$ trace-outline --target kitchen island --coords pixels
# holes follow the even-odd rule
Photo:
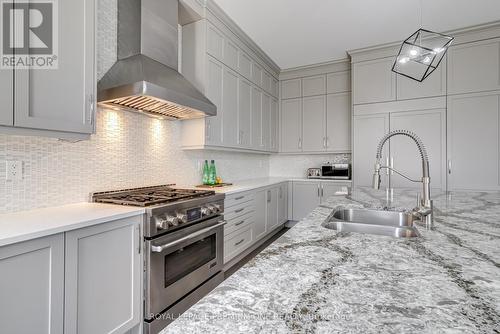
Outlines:
[[[391,333],[411,332],[428,333],[450,332],[457,333],[500,333],[500,193],[461,193],[434,195],[435,228],[431,230],[418,226],[421,238],[401,239],[384,236],[350,233],[340,233],[322,226],[337,208],[376,207],[412,208],[415,204],[415,191],[395,193],[393,202],[387,202],[385,192],[368,189],[356,189],[350,197],[335,196],[329,199],[224,282],[164,330],[164,333]]]

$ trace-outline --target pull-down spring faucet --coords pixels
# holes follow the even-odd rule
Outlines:
[[[387,169],[391,170],[405,178],[413,182],[422,182],[422,193],[421,198],[418,198],[417,202],[417,206],[414,210],[414,214],[418,216],[423,220],[425,220],[426,226],[432,226],[432,222],[433,204],[430,198],[430,183],[429,162],[426,149],[420,138],[413,132],[406,130],[395,130],[385,135],[380,141],[377,147],[375,170],[373,177],[373,189],[380,189],[381,180],[380,173],[380,169]],[[382,151],[385,144],[390,138],[397,135],[403,135],[413,139],[417,146],[421,156],[422,162],[422,177],[421,181],[412,179],[400,172],[389,166],[381,166]]]

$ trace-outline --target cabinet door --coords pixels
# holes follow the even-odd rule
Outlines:
[[[302,99],[298,98],[298,99],[281,100],[281,105],[281,152],[300,152],[302,149],[302,139],[301,135],[302,131]]]
[[[351,71],[343,71],[331,73],[327,75],[327,94],[331,94],[347,92],[351,91]]]
[[[335,196],[337,192],[345,192],[346,188],[352,187],[350,183],[325,182],[321,182],[321,203],[323,203],[333,196]]]
[[[223,61],[224,36],[222,32],[221,32],[214,26],[207,21],[207,52],[211,55],[217,59]]]
[[[353,180],[356,186],[372,186],[374,167],[376,160],[377,145],[382,137],[389,132],[389,114],[375,114],[373,115],[364,115],[354,116],[353,121]],[[384,148],[382,163],[386,162],[388,158],[389,144],[387,143]],[[382,186],[388,186],[386,171],[382,170]]]
[[[2,102],[2,106],[0,110],[0,125],[13,126],[14,124],[14,120],[13,116],[14,114],[13,91],[14,79],[13,75],[14,71],[12,70],[0,70],[0,98]]]
[[[240,78],[239,82],[238,105],[238,118],[239,140],[239,146],[249,148],[251,145],[251,119],[252,113],[251,105],[252,95],[252,87],[250,82],[244,79]]]
[[[95,84],[95,49],[94,45],[95,19],[95,1],[70,0],[58,3],[58,25],[65,28],[58,31],[58,69],[50,70],[16,70],[15,77],[15,109],[14,126],[20,127],[89,134],[95,129],[93,125],[95,112],[94,104]]]
[[[274,77],[270,80],[272,80],[271,85],[271,93],[274,97],[278,98],[279,96],[278,92],[279,90],[279,84],[278,79],[277,81]]]
[[[252,92],[252,148],[258,150],[262,150],[262,91],[254,86]]]
[[[350,93],[340,93],[338,94],[331,94],[327,96],[327,103],[326,126],[327,130],[326,141],[327,151],[332,152],[349,152],[351,149],[351,106]]]
[[[325,75],[321,75],[319,76],[307,77],[302,79],[302,96],[307,96],[324,95],[326,92],[326,77]]]
[[[461,95],[448,98],[448,185],[448,190],[500,190],[499,169],[499,145],[500,93],[485,93]]]
[[[279,224],[278,213],[278,199],[279,187],[274,187],[267,190],[267,231],[269,232],[277,228]]]
[[[442,190],[446,190],[446,112],[443,108],[434,110],[412,111],[398,112],[390,114],[390,125],[391,131],[400,129],[409,130],[418,135],[426,147],[429,157],[431,183],[431,187]],[[422,174],[422,167],[420,154],[413,140],[405,136],[396,136],[391,139],[390,148],[390,155],[393,162],[393,167],[416,180],[421,180]],[[422,188],[421,183],[413,183],[395,174],[391,177],[392,187],[417,188]]]
[[[278,101],[272,97],[271,102],[271,109],[270,132],[271,130],[270,139],[270,151],[275,152],[279,151],[278,150]]]
[[[252,80],[252,61],[250,57],[247,54],[240,50],[239,55],[239,62],[238,66],[239,70],[238,70],[240,74],[244,76],[247,80]]]
[[[288,219],[288,183],[283,183],[279,185],[278,194],[278,220],[279,224],[287,223]]]
[[[239,50],[237,46],[230,40],[226,37],[224,40],[224,51],[223,49],[224,57],[224,62],[227,66],[236,71],[238,70],[238,56]]]
[[[271,118],[271,98],[269,94],[264,93],[262,99],[262,121],[261,125],[262,131],[262,147],[265,151],[270,149],[270,134],[271,128],[270,124]]]
[[[252,79],[254,83],[255,84],[260,88],[262,88],[263,74],[263,70],[261,66],[255,62],[253,62],[252,71]]]
[[[239,138],[238,129],[238,75],[233,71],[225,67],[223,81],[223,92],[222,94],[223,100],[222,104],[223,114],[222,122],[223,126],[223,145],[226,147],[237,147]]]
[[[65,333],[93,334],[98,333],[123,333],[132,328],[141,322],[141,302],[142,257],[141,253],[142,243],[140,230],[142,215],[73,231],[66,233],[65,306]]]
[[[316,208],[320,203],[320,182],[293,182],[293,220],[298,221],[304,218]]]
[[[400,75],[397,76],[397,99],[399,100],[421,98],[438,96],[442,96],[446,95],[446,59],[443,60],[437,69],[428,77],[423,82],[419,82]]]
[[[326,96],[319,96],[303,98],[302,126],[303,150],[305,152],[317,152],[326,150],[326,127],[325,123],[326,115]]]
[[[39,334],[63,334],[64,306],[64,238],[63,233],[7,246],[0,247],[0,320],[2,333]]]
[[[223,105],[222,101],[223,89],[223,83],[224,69],[223,65],[212,57],[207,57],[207,77],[206,94],[208,99],[217,106],[217,114],[218,115],[206,118],[206,145],[222,145],[222,125]]]
[[[263,71],[262,78],[262,83],[263,87],[262,87],[264,91],[270,94],[271,94],[271,86],[272,82],[271,79],[271,75],[265,71]]]
[[[266,209],[267,205],[267,190],[260,190],[255,193],[254,203],[255,207],[255,222],[253,227],[254,229],[254,240],[259,240],[267,234],[267,213]]]
[[[392,101],[396,99],[396,80],[395,73],[391,71],[394,59],[392,57],[386,58],[361,62],[353,64],[353,100],[354,104],[372,103],[375,102]]]
[[[301,97],[302,91],[301,79],[300,78],[298,79],[294,79],[281,81],[281,98],[283,99],[296,98]]]
[[[500,38],[453,46],[448,50],[448,94],[468,93],[500,89]]]

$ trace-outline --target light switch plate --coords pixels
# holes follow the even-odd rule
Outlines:
[[[22,180],[23,178],[23,170],[22,161],[6,161],[6,179],[9,180]]]

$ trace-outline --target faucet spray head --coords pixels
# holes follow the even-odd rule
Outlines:
[[[377,162],[375,165],[375,170],[373,176],[373,181],[372,186],[373,184],[373,189],[378,190],[380,189],[381,180],[380,171],[380,162],[378,159]]]

